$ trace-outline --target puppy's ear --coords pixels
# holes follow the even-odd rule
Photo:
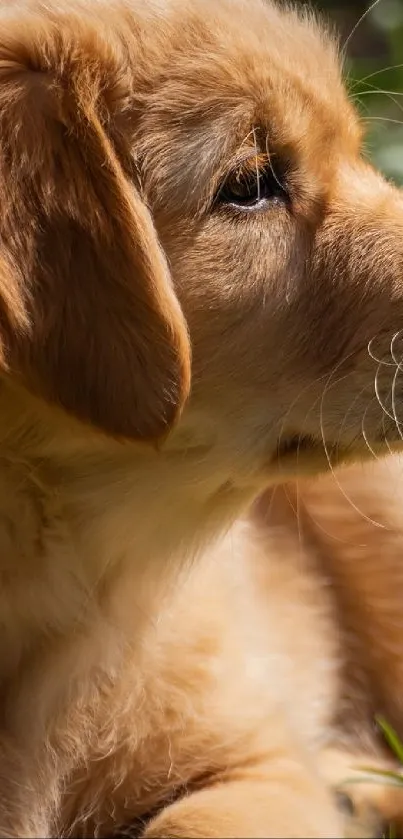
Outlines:
[[[164,435],[174,422],[189,392],[190,350],[186,326],[151,217],[133,180],[128,176],[130,150],[125,147],[123,135],[114,134],[113,108],[117,113],[129,85],[120,43],[104,36],[99,26],[82,19],[69,20],[68,15],[57,21],[34,15],[27,20],[0,20],[0,364],[13,375],[19,375],[30,389],[86,422],[114,435],[153,440]]]

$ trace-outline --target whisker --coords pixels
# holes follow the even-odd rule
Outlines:
[[[271,173],[275,181],[281,190],[284,191],[284,186],[280,181],[274,169],[272,162],[272,156],[269,150],[268,143],[268,137],[266,134],[265,141],[266,154]]]
[[[306,507],[304,509],[305,513],[310,519],[314,526],[319,530],[325,535],[327,539],[331,540],[336,543],[346,545],[350,543],[349,539],[339,537],[334,534],[329,532],[318,520],[313,514],[311,510]],[[362,547],[366,547],[363,544]]]
[[[280,443],[283,436],[285,427],[292,410],[303,394],[309,391],[313,386],[318,385],[329,377],[329,373],[324,373],[306,385],[300,390],[295,398],[291,402],[282,422],[278,438]],[[334,375],[341,366],[353,356],[353,352],[350,352],[339,361],[330,375]],[[336,381],[340,381],[347,377],[351,374],[349,373],[342,376]],[[311,407],[306,414],[305,419],[309,414],[312,409]],[[318,401],[319,397],[315,401],[315,406]]]
[[[267,515],[270,516],[271,510],[274,503],[274,500],[279,488],[279,485],[275,485],[271,490],[271,495],[269,505],[267,509]]]
[[[383,359],[380,359],[373,353],[372,348],[373,338],[369,343],[367,348],[370,356],[378,365],[374,379],[374,389],[376,398],[384,414],[396,424],[397,420],[393,403],[393,383],[392,386],[392,413],[388,410],[383,401],[380,393],[378,380],[381,369],[384,366],[398,368],[399,370],[400,364],[395,355],[395,343],[398,337],[402,334],[403,330],[400,330],[392,336],[389,349],[393,362],[388,362]]]
[[[374,0],[370,6],[366,9],[352,29],[349,35],[346,39],[342,48],[342,55],[344,55],[348,46],[359,27],[372,11],[379,3],[382,0]]]
[[[298,476],[297,472],[296,483],[296,510],[297,528],[298,534],[299,552],[301,557],[304,547],[303,542],[302,523],[301,508],[300,485]],[[299,449],[297,455],[297,457],[299,453]]]
[[[350,540],[337,537],[334,533],[329,533],[326,529],[316,518],[309,509],[305,508],[306,513],[317,528],[329,539],[340,544],[348,544]],[[362,421],[362,432],[364,440],[368,446],[369,450],[375,459],[379,461],[379,458],[368,443],[364,427],[365,418],[371,403],[370,402],[365,410]],[[362,510],[359,510],[360,514],[365,518],[372,522],[375,526],[389,531],[390,528],[375,520],[368,519],[368,518]],[[349,504],[354,508],[354,505],[344,490],[344,497],[347,498]],[[359,547],[366,547],[367,545],[363,543]],[[339,482],[337,480],[336,482],[340,488]],[[335,478],[334,472],[332,477]],[[386,441],[385,439],[386,445],[388,445]]]
[[[384,526],[376,522],[366,515],[352,500],[345,491],[337,477],[332,464],[326,441],[323,419],[324,411],[324,403],[325,397],[330,387],[332,376],[330,375],[323,391],[320,406],[320,426],[323,446],[330,471],[342,495],[354,510],[365,520],[369,523],[384,529]]]
[[[372,447],[368,439],[365,429],[365,421],[369,407],[371,406],[373,400],[367,405],[367,406],[364,412],[361,423],[361,430],[362,436],[366,445],[374,460],[379,461],[380,459],[379,457]],[[385,438],[385,443],[387,443]]]
[[[256,147],[256,130],[254,126],[247,134],[242,141],[237,149],[236,153],[236,157],[238,157],[239,153],[243,147],[247,142],[251,136],[253,136],[255,141],[255,149]]]
[[[346,421],[348,417],[351,413],[355,405],[369,387],[369,385],[367,384],[360,389],[353,399],[344,415],[343,420],[339,428],[339,432],[337,438],[334,442],[337,448],[339,444],[343,431],[346,427]],[[373,397],[371,401],[373,401],[375,397]],[[366,411],[367,411],[369,406],[367,406]]]
[[[372,72],[364,77],[359,79],[353,79],[353,86],[361,84],[365,82],[369,79],[381,74],[387,72],[403,68],[403,63],[398,63],[400,64],[391,65]]]
[[[365,430],[365,426],[364,424],[366,412],[365,411],[361,424],[361,430],[362,436],[367,447],[374,460],[378,460],[379,459],[370,444],[367,437]]]
[[[339,444],[341,436],[346,425],[346,421],[353,408],[356,403],[362,396],[368,388],[368,383],[359,390],[354,399],[349,406],[349,407],[344,416],[336,442],[336,446]],[[370,445],[365,432],[364,423],[369,409],[374,401],[376,401],[376,397],[374,395],[365,409],[361,422],[361,429],[363,438],[371,454],[376,461],[380,459]]]
[[[403,108],[402,103],[398,101],[396,97],[401,96],[403,97],[403,92],[393,92],[379,89],[375,87],[373,90],[367,91],[363,91],[359,94],[352,97],[353,101],[357,101],[359,102],[363,99],[361,98],[369,95],[373,96],[374,95],[382,94],[388,98],[397,108],[397,109],[403,113]]]
[[[395,349],[395,343],[398,338],[403,334],[403,330],[399,330],[398,332],[394,333],[394,334],[391,340],[390,347],[390,351],[394,364],[398,367],[400,367],[402,360],[398,361],[396,358]]]
[[[373,360],[379,365],[386,366],[395,367],[395,362],[390,362],[383,360],[385,359],[380,359],[373,353],[372,348],[372,344],[374,340],[375,340],[377,336],[374,336],[369,342],[367,348],[368,353]]]
[[[297,515],[297,506],[293,503],[293,499],[291,497],[289,493],[287,484],[283,484],[283,490],[287,499],[288,502],[293,512]]]
[[[392,402],[392,406],[393,418],[398,432],[401,439],[403,439],[401,428],[401,424],[398,419],[397,415],[396,404],[396,388],[398,376],[402,369],[402,362],[397,359],[395,351],[395,343],[398,337],[400,337],[402,333],[402,329],[394,334],[391,340],[390,347],[390,352],[393,360],[396,366],[396,370],[393,378],[391,392]]]
[[[253,128],[253,132],[255,151],[256,176],[257,188],[257,196],[259,202],[260,200],[260,178],[258,158],[258,149],[256,137],[256,133],[255,128]]]
[[[382,122],[395,124],[400,126],[403,125],[403,121],[401,120],[396,119],[387,117],[379,116],[368,116],[370,117],[365,117],[365,121],[378,121]]]
[[[372,88],[370,90],[366,90],[354,95],[353,98],[358,99],[363,96],[371,96],[380,94],[385,95],[391,97],[403,97],[403,91],[390,91],[385,89],[379,88],[374,85],[365,84]],[[396,101],[396,104],[401,107],[400,103]]]
[[[401,439],[403,440],[403,434],[401,430],[402,423],[398,419],[396,408],[396,387],[398,376],[401,371],[401,367],[399,366],[396,371],[393,378],[392,387],[392,404],[393,416],[396,428]]]
[[[384,404],[380,395],[378,379],[381,367],[379,366],[376,371],[374,381],[374,388],[377,401],[383,412],[388,418],[395,422],[395,418],[393,414],[387,408]]]
[[[387,447],[389,454],[391,455],[395,454],[391,451],[390,445],[387,439],[387,433],[385,427],[385,418],[383,415],[382,420],[382,428],[384,436],[384,441]]]

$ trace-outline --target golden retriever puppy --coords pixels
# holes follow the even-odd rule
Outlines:
[[[400,447],[399,333],[403,316],[403,198],[373,170],[362,155],[362,128],[342,86],[336,45],[310,14],[255,0],[6,0],[0,5],[0,591],[1,641],[0,832],[1,836],[103,835],[141,820],[146,836],[339,836],[350,829],[334,795],[324,753],[341,745],[333,724],[342,683],[336,608],[324,575],[310,573],[311,551],[299,561],[294,528],[267,535],[266,524],[238,518],[264,487],[290,477]]]

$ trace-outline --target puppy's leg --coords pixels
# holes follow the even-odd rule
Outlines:
[[[337,806],[336,800],[316,777],[291,757],[288,761],[252,767],[233,772],[225,779],[207,788],[194,792],[163,810],[148,826],[143,835],[144,839],[192,839],[198,837],[218,837],[222,839],[247,837],[251,839],[280,837],[316,837],[344,837],[345,821]]]

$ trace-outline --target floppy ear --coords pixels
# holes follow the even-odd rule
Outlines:
[[[84,20],[49,20],[37,14],[25,21],[23,15],[13,23],[7,17],[0,25],[0,365],[12,375],[19,375],[27,387],[81,419],[109,433],[140,439],[157,439],[171,427],[189,392],[190,350],[185,322],[171,283],[168,269],[150,214],[135,185],[126,174],[124,137],[113,133],[110,98],[116,110],[125,85],[125,67],[118,42],[103,39],[101,31]]]

